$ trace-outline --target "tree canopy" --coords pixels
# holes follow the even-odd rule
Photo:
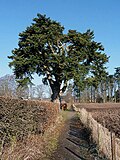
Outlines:
[[[103,73],[105,72],[105,63],[108,62],[108,56],[104,53],[104,49],[101,43],[96,42],[94,39],[94,32],[90,30],[85,31],[87,32],[82,33],[75,30],[68,30],[68,33],[64,34],[64,27],[60,23],[50,19],[46,17],[46,15],[37,14],[37,17],[33,19],[31,26],[27,27],[26,30],[19,34],[19,39],[18,48],[16,48],[12,51],[12,55],[8,57],[12,60],[9,64],[10,67],[13,67],[13,70],[20,85],[24,85],[30,83],[33,78],[33,74],[36,73],[40,76],[43,75],[43,83],[47,85],[48,84],[51,86],[52,94],[51,98],[53,102],[59,95],[60,91],[64,92],[66,89],[68,81],[72,79],[76,83],[78,83],[80,79],[84,79],[88,75],[92,75],[96,77],[101,78]]]

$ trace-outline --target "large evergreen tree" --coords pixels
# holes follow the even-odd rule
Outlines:
[[[88,30],[84,33],[77,32],[76,30],[69,30],[67,34],[64,34],[64,27],[59,23],[46,17],[45,15],[38,14],[36,19],[35,17],[31,26],[26,28],[26,30],[19,34],[19,39],[18,48],[15,48],[12,52],[12,56],[8,57],[13,61],[8,65],[13,68],[15,76],[16,74],[16,79],[18,80],[20,85],[24,85],[32,81],[32,74],[36,73],[40,76],[43,75],[43,84],[49,84],[51,88],[52,92],[51,100],[54,101],[59,95],[60,91],[64,92],[67,86],[67,82],[71,79],[78,81],[90,73],[90,71],[100,77],[101,70],[104,70],[104,64],[109,60],[105,53],[103,53],[104,49],[101,44],[94,41],[94,35],[93,31]]]

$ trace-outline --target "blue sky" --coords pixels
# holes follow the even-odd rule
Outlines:
[[[57,21],[61,23],[65,28],[65,32],[69,29],[74,29],[81,32],[85,32],[88,28],[89,29],[93,30],[95,34],[95,40],[102,43],[105,49],[105,53],[110,57],[109,62],[107,65],[109,74],[113,74],[115,70],[113,69],[120,66],[120,39],[119,41],[120,33],[120,0],[1,0],[0,5],[0,22],[1,20],[0,29],[0,77],[1,77],[7,74],[12,74],[12,70],[8,67],[8,63],[10,60],[6,57],[11,55],[11,51],[17,46],[19,36],[19,33],[25,30],[27,26],[31,25],[33,17],[36,17],[37,13],[45,14],[52,19]]]

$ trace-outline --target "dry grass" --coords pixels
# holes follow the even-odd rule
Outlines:
[[[91,115],[92,113],[92,116],[94,119],[105,127],[109,129],[109,131],[114,132],[117,137],[120,138],[120,108],[118,109],[109,109],[95,110],[97,111],[92,110]]]
[[[117,137],[120,138],[120,103],[82,103],[84,104],[80,103],[82,104],[77,104],[77,107],[81,108],[85,108],[87,111],[91,112],[92,116],[94,119],[105,127],[109,129],[109,131],[110,131],[114,132]]]

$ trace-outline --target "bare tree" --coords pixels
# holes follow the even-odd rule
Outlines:
[[[0,78],[0,96],[11,97],[15,96],[15,92],[16,88],[17,84],[16,86],[15,76],[13,75],[6,75]]]
[[[29,98],[31,99],[35,98],[36,88],[35,84],[34,86],[32,85],[30,85],[29,88]]]
[[[18,88],[17,86],[16,93],[16,97],[19,98],[23,98],[28,99],[29,97],[29,88],[27,86],[23,87],[19,86]]]
[[[36,88],[36,92],[37,98],[42,98],[44,94],[44,90],[43,85],[37,85]]]

